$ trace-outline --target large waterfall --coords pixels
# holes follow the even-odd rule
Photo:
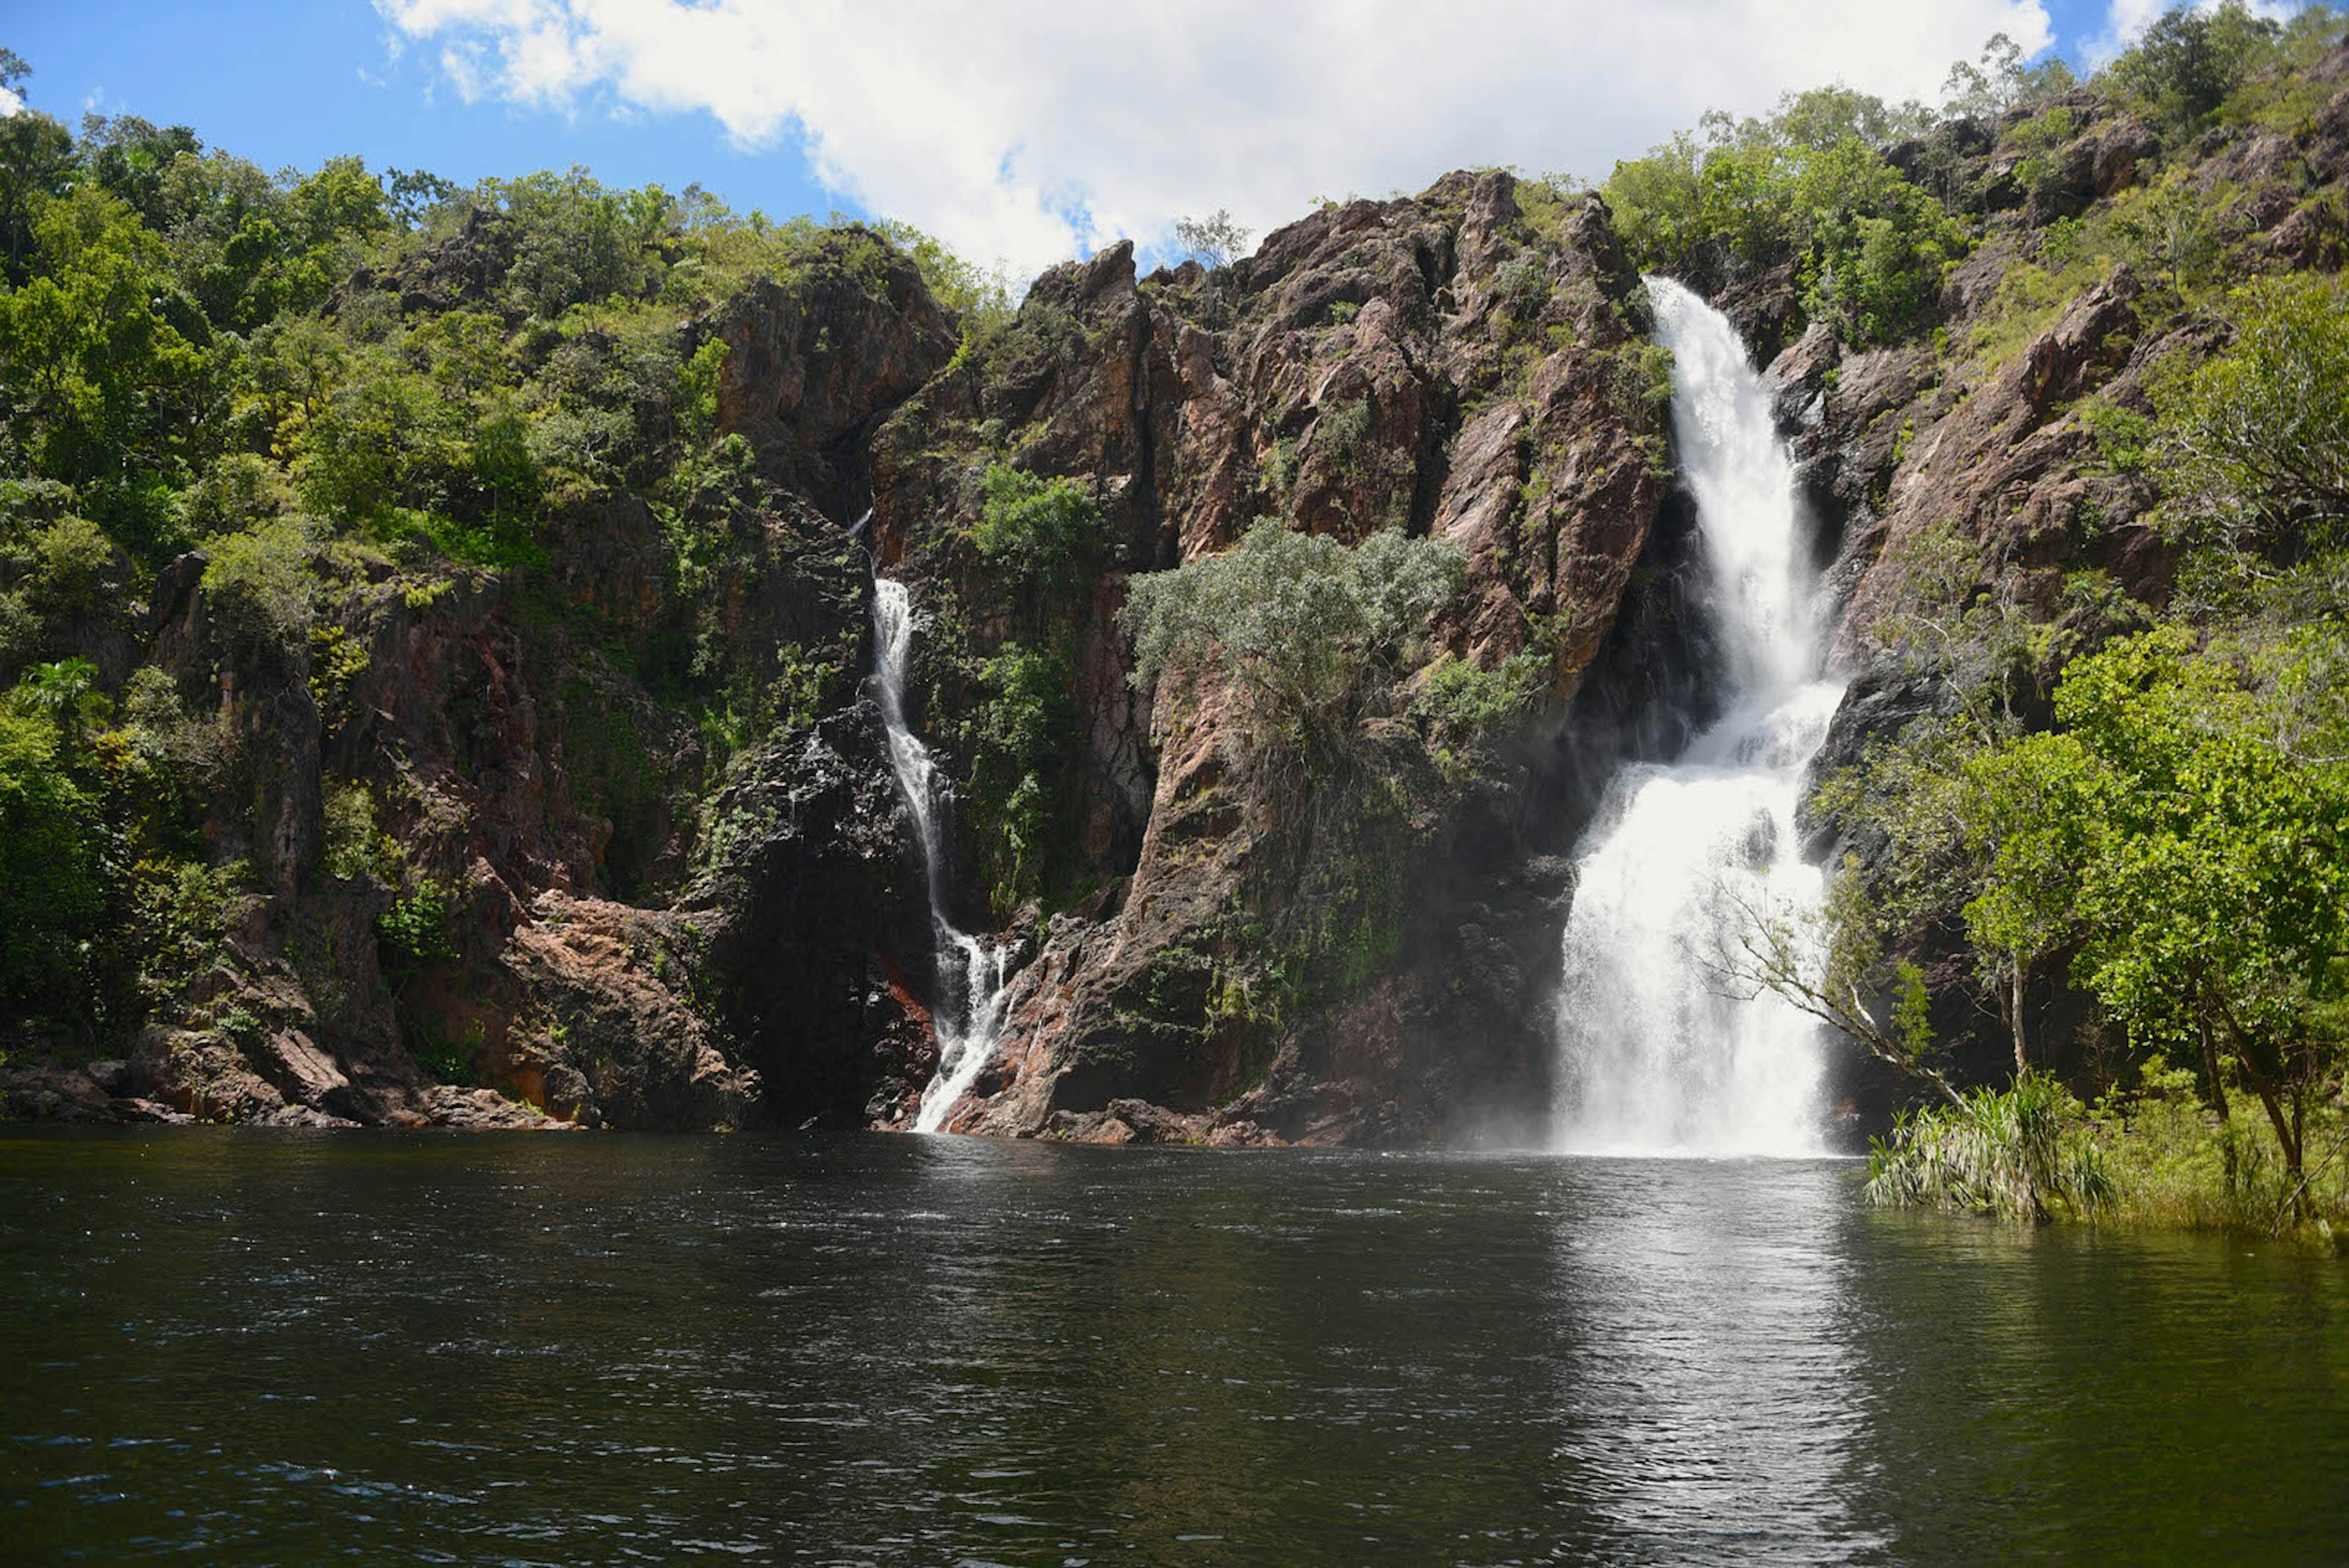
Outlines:
[[[1650,278],[1661,337],[1675,357],[1674,436],[1696,507],[1713,614],[1729,659],[1724,714],[1670,764],[1629,766],[1617,777],[1578,852],[1578,880],[1564,943],[1564,977],[1557,1023],[1560,1047],[1558,1144],[1571,1152],[1630,1154],[1799,1155],[1818,1150],[1822,1127],[1823,1044],[1812,1021],[1776,997],[1736,998],[1709,961],[1735,941],[1745,909],[1816,911],[1824,890],[1822,872],[1801,862],[1794,819],[1806,767],[1822,743],[1843,686],[1821,677],[1821,626],[1791,461],[1776,430],[1770,392],[1728,320],[1679,284]]]
[[[905,693],[915,628],[910,595],[902,582],[876,578],[874,597],[875,659],[874,685],[886,730],[891,765],[916,831],[922,858],[936,969],[931,1015],[939,1054],[936,1075],[922,1095],[915,1123],[916,1131],[936,1132],[995,1051],[1003,1020],[1005,954],[1001,947],[957,928],[948,916],[947,865],[940,819],[942,784],[934,758],[905,716]]]

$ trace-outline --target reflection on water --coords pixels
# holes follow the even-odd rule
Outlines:
[[[598,1563],[718,1556],[812,1563],[1974,1562],[2029,1557],[2324,1561],[2349,1534],[2343,1266],[2198,1240],[2026,1232],[1861,1209],[1848,1166],[1116,1151],[930,1139],[379,1138],[199,1131],[0,1137],[0,1555],[253,1563],[328,1559]]]
[[[1851,1211],[1851,1189],[1830,1167],[1750,1161],[1696,1168],[1703,1179],[1649,1162],[1596,1163],[1572,1170],[1578,1199],[1555,1222],[1556,1306],[1569,1350],[1558,1397],[1570,1432],[1612,1437],[1567,1456],[1582,1472],[1592,1512],[1630,1559],[1655,1552],[1816,1561],[1881,1543],[1851,1525],[1843,1482],[1865,1443],[1853,1388],[1843,1228]]]

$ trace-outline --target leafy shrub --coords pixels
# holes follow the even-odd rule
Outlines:
[[[1547,653],[1531,649],[1508,657],[1497,669],[1486,670],[1468,660],[1446,655],[1431,667],[1413,706],[1435,734],[1457,744],[1480,748],[1530,715],[1551,688],[1552,661]]]
[[[1066,479],[1045,479],[1002,463],[989,465],[982,480],[982,514],[968,533],[971,543],[987,564],[1004,570],[1023,586],[1059,589],[1073,584],[1078,567],[1100,539],[1102,525],[1099,509],[1079,483]]]
[[[278,520],[242,533],[216,536],[204,543],[209,560],[202,580],[212,618],[228,636],[249,647],[290,652],[305,647],[313,624],[318,581],[310,566],[312,541],[306,530],[295,521]]]
[[[2054,151],[2069,143],[2077,132],[2076,116],[2069,107],[2056,104],[2021,123],[2008,133],[2008,141],[2014,149],[2028,153],[2044,153]]]
[[[397,971],[409,971],[433,960],[450,956],[454,952],[450,927],[455,900],[446,885],[429,876],[421,877],[378,919],[378,934],[393,957],[392,968]]]
[[[49,615],[62,617],[93,612],[108,607],[109,591],[119,586],[114,582],[115,547],[99,525],[81,517],[68,516],[52,524],[35,537],[33,570],[27,587],[30,600]]]
[[[2187,376],[2156,387],[2157,425],[2154,451],[2178,518],[2202,525],[2236,547],[2269,550],[2331,549],[2349,545],[2349,306],[2336,279],[2298,275],[2258,281],[2231,294],[2224,313],[2234,332],[2232,344]]]
[[[379,831],[373,795],[364,784],[347,781],[331,784],[324,793],[325,865],[330,876],[347,880],[366,874],[387,879],[397,874],[400,855],[398,845]]]
[[[1372,447],[1373,409],[1368,392],[1322,410],[1312,430],[1311,448],[1342,468],[1352,465]]]
[[[1642,422],[1646,415],[1658,407],[1669,403],[1673,394],[1674,358],[1670,348],[1658,342],[1632,339],[1609,352],[1613,365],[1609,389],[1619,411],[1630,420]]]
[[[2078,420],[2090,434],[2106,462],[2117,473],[2135,473],[2146,467],[2154,430],[2151,417],[2098,396],[2085,400],[2076,410]]]
[[[1888,343],[1932,312],[1950,266],[1963,248],[1963,239],[1953,223],[1937,213],[1918,212],[1889,216],[1859,216],[1853,223],[1850,239],[1818,271],[1812,296],[1813,315],[1840,320],[1852,340],[1862,343]]]
[[[720,338],[714,337],[703,344],[681,365],[678,375],[678,416],[681,435],[690,446],[705,444],[715,434],[719,417],[718,389],[730,347]]]
[[[1416,641],[1434,612],[1455,592],[1465,569],[1465,555],[1455,545],[1384,529],[1352,549],[1325,536],[1292,533],[1269,518],[1258,522],[1232,550],[1172,570],[1134,577],[1120,618],[1136,644],[1134,679],[1138,684],[1167,675],[1178,692],[1206,677],[1231,689],[1244,702],[1247,720],[1264,742],[1316,747],[1345,737],[1370,701],[1386,694],[1416,652]]]
[[[249,875],[243,860],[211,867],[191,860],[166,856],[141,858],[130,868],[131,947],[138,955],[140,999],[150,1006],[169,1006],[200,971],[216,961],[235,889]]]
[[[1294,491],[1300,467],[1298,443],[1294,438],[1280,438],[1271,442],[1259,463],[1259,478],[1270,498],[1283,502]]]
[[[73,1007],[88,962],[88,939],[101,919],[106,902],[100,821],[95,801],[64,769],[55,726],[41,716],[0,709],[0,1008],[18,1016]]]
[[[282,469],[258,454],[233,452],[222,457],[180,493],[177,502],[181,527],[196,538],[241,531],[290,510],[293,499],[291,488]]]
[[[36,615],[23,594],[16,591],[0,591],[0,677],[37,652],[41,638],[40,618]]]
[[[1528,324],[1537,320],[1548,306],[1553,292],[1548,272],[1537,255],[1525,253],[1504,265],[1495,275],[1494,292],[1496,302],[1514,324]]]
[[[1079,723],[1073,694],[1074,672],[1068,659],[1056,649],[1009,643],[979,667],[980,682],[988,694],[966,730],[973,753],[973,815],[992,828],[981,832],[999,913],[1043,890],[1042,877],[1064,811],[1066,762]]]
[[[420,1070],[438,1083],[471,1087],[481,1083],[476,1059],[486,1044],[483,1030],[476,1024],[462,1042],[451,1041],[424,1027],[412,1027],[407,1031],[407,1043],[410,1055]]]
[[[98,687],[97,667],[88,659],[75,657],[32,666],[23,675],[9,701],[16,711],[42,715],[57,725],[62,736],[78,744],[85,738],[85,729],[110,714],[111,702]]]
[[[121,715],[134,745],[150,754],[185,783],[192,784],[221,760],[223,742],[218,716],[191,714],[183,704],[176,683],[162,670],[148,665],[131,672],[125,685],[121,701]]]

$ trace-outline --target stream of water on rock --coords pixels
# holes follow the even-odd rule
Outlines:
[[[936,1132],[995,1051],[1003,1020],[1006,953],[999,944],[959,929],[949,916],[947,860],[941,823],[945,788],[931,752],[908,722],[904,702],[916,624],[910,594],[903,582],[876,577],[874,594],[875,667],[873,683],[886,731],[891,767],[916,827],[924,869],[936,971],[931,1014],[939,1054],[936,1075],[924,1091],[915,1120],[915,1131]]]
[[[1777,431],[1769,384],[1754,369],[1733,324],[1685,287],[1651,277],[1660,340],[1674,353],[1673,428],[1683,475],[1695,502],[1712,612],[1727,657],[1724,711],[1671,763],[1629,766],[1616,778],[1578,854],[1578,888],[1564,940],[1557,1144],[1571,1153],[1794,1157],[1820,1150],[1824,1057],[1816,1026],[1783,1000],[1727,995],[1713,961],[1737,942],[1739,924],[1758,909],[1801,917],[1818,909],[1824,873],[1801,862],[1794,817],[1805,777],[1845,690],[1823,674],[1818,596],[1789,454]]]

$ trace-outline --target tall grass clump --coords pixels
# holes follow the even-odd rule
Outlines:
[[[2087,1218],[2110,1206],[2116,1193],[2103,1151],[2085,1120],[2084,1108],[2059,1083],[2036,1075],[2026,1075],[2005,1091],[1977,1090],[1957,1106],[1932,1106],[1899,1115],[1888,1138],[1872,1140],[1867,1193],[1871,1201],[1889,1206],[1930,1207],[2039,1223],[2063,1214]]]

